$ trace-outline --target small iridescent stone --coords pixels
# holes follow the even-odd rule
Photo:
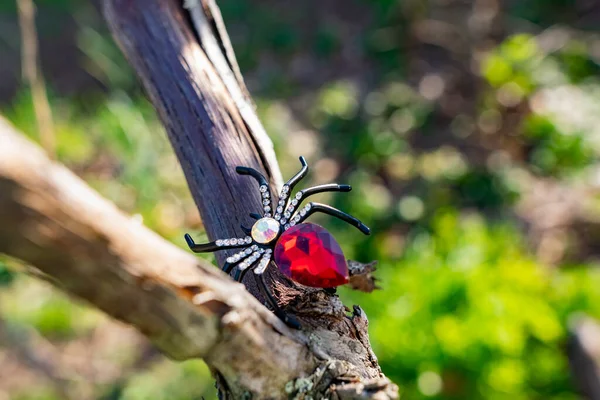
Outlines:
[[[256,222],[252,228],[251,233],[252,237],[257,243],[266,244],[274,240],[277,236],[279,232],[280,226],[279,222],[272,218],[261,218]]]

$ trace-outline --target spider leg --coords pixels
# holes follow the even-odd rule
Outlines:
[[[213,241],[208,243],[200,244],[195,243],[191,236],[186,233],[184,237],[189,247],[192,251],[196,253],[213,252],[219,250],[232,249],[246,247],[249,245],[242,239],[235,239],[240,243],[233,245],[230,244],[226,245],[217,245],[217,241]]]
[[[370,235],[370,229],[359,220],[356,218],[340,210],[330,206],[323,204],[310,202],[307,206],[293,217],[292,221],[296,224],[300,223],[311,215],[316,212],[321,212],[338,218],[346,222],[360,230],[360,231],[366,235]],[[302,215],[302,211],[306,210],[305,215]]]
[[[233,269],[235,267],[241,263],[251,255],[255,251],[250,245],[248,247],[239,252],[234,255],[227,258],[222,270],[229,275]]]
[[[221,248],[215,244],[217,243],[215,241],[204,244],[196,244],[190,235],[186,233],[184,237],[189,247],[193,252],[198,253],[209,252],[213,252],[219,249]]]
[[[259,261],[260,257],[268,257],[270,258],[272,250],[268,249],[267,250],[255,248],[249,257],[239,264],[234,275],[234,279],[239,282],[243,282],[242,281],[246,273],[253,268]]]
[[[259,220],[257,219],[261,219],[261,215],[257,213],[250,213],[249,216],[254,219]]]
[[[266,217],[271,217],[271,194],[268,182],[264,175],[255,169],[247,167],[239,166],[236,168],[236,172],[241,175],[249,175],[256,179],[260,186],[259,187],[261,195],[261,200],[263,205],[264,215]]]
[[[333,183],[329,184],[325,184],[316,186],[301,190],[302,196],[299,202],[315,194],[325,192],[349,192],[353,189],[350,185],[344,184],[340,184]]]
[[[284,212],[276,214],[275,218],[278,219],[278,214],[281,223],[284,224],[288,221],[295,211],[297,207],[301,205],[304,200],[313,195],[324,192],[348,192],[352,190],[352,187],[350,185],[342,184],[337,184],[333,183],[329,184],[320,185],[312,187],[299,191],[291,202],[291,203]],[[280,215],[283,213],[283,216]]]
[[[251,229],[247,227],[242,224],[241,223],[240,227],[245,234],[247,235],[251,235]]]
[[[249,268],[241,270],[238,267],[235,271],[234,276],[233,278],[238,282],[242,283],[245,276],[249,270]]]
[[[268,182],[264,176],[264,175],[260,173],[260,172],[253,168],[247,167],[239,166],[237,167],[236,168],[236,172],[241,175],[247,175],[251,176],[256,179],[259,184],[259,185],[264,186],[262,185],[269,187]]]
[[[287,183],[283,186],[287,186],[289,189],[289,194],[297,183],[305,177],[308,172],[308,166],[306,160],[303,156],[300,156],[299,159],[302,167],[301,168],[293,177],[289,179]]]
[[[292,315],[285,313],[279,306],[276,300],[272,294],[265,280],[264,274],[256,274],[255,277],[259,287],[263,295],[272,308],[275,315],[281,319],[285,323],[292,328],[297,329],[301,329],[301,326],[298,320]]]
[[[272,253],[267,249],[258,262],[258,259],[253,262],[247,267],[241,269],[238,267],[235,272],[234,279],[239,282],[242,282],[247,272],[254,268],[255,278],[258,283],[258,285],[264,297],[273,309],[276,316],[289,326],[295,329],[300,329],[301,327],[299,322],[295,317],[284,312],[279,306],[276,300],[269,289],[264,279],[264,275],[263,274],[271,260]],[[255,268],[256,263],[260,264]]]
[[[235,266],[237,264],[233,263],[230,263],[226,262],[223,266],[221,270],[227,274],[228,275],[230,274],[232,270]]]
[[[308,166],[306,160],[303,156],[300,156],[299,159],[302,166],[300,170],[290,179],[283,185],[281,192],[279,196],[279,201],[276,208],[274,218],[278,220],[282,218],[283,210],[285,210],[287,206],[289,198],[292,194],[292,190],[297,183],[305,177],[308,172]]]

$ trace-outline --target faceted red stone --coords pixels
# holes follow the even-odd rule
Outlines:
[[[346,260],[339,245],[330,233],[321,226],[311,223],[303,223],[291,227],[282,234],[275,246],[274,255],[275,261],[281,272],[293,280],[306,286],[326,288],[339,286],[348,282],[349,276]]]

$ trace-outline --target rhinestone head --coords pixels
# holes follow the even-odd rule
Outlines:
[[[252,228],[251,233],[253,240],[258,243],[265,244],[269,243],[275,239],[279,235],[280,226],[279,222],[272,218],[266,217],[260,219],[256,221]]]

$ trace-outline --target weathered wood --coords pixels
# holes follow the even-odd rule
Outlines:
[[[368,352],[368,359],[361,359],[362,351],[343,355],[356,340],[368,350],[367,319],[357,306],[351,318],[343,317],[346,328],[342,331],[327,333],[323,327],[312,327],[314,337],[289,329],[239,285],[212,266],[177,248],[118,210],[65,168],[51,161],[39,148],[17,133],[7,122],[0,118],[0,251],[27,262],[39,269],[50,282],[98,307],[110,315],[134,326],[153,341],[164,353],[175,359],[204,358],[230,396],[236,398],[248,393],[261,397],[280,398],[303,391],[315,398],[325,395],[340,398],[394,398],[397,388],[380,374],[365,379],[358,366],[366,362],[376,369],[376,358]],[[332,303],[324,292],[319,291],[306,301],[305,312],[343,316],[345,310],[339,301]]]
[[[138,74],[168,133],[169,138],[180,161],[190,188],[210,237],[230,237],[243,234],[239,229],[240,222],[249,222],[248,213],[263,209],[255,181],[247,177],[241,177],[235,173],[235,166],[242,165],[256,168],[265,172],[265,176],[272,179],[274,173],[263,165],[261,154],[222,81],[195,38],[181,4],[174,0],[154,0],[146,1],[110,0],[105,2],[106,18],[127,58]]]
[[[203,358],[228,384],[232,394],[239,397],[245,391],[275,398],[281,397],[281,389],[288,382],[315,368],[320,363],[305,344],[306,340],[300,332],[290,330],[243,288],[211,265],[174,246],[118,210],[65,168],[49,160],[41,149],[19,135],[10,125],[0,118],[0,251],[29,263],[48,275],[50,281],[66,291],[86,300],[110,315],[134,326],[153,341],[163,352],[174,359]]]
[[[216,4],[212,1],[187,1],[186,8],[178,0],[104,0],[105,17],[118,43],[139,77],[163,123],[180,162],[210,238],[238,236],[240,223],[251,224],[247,215],[262,209],[256,183],[249,178],[236,175],[234,167],[241,165],[253,167],[264,172],[271,181],[272,189],[277,189],[278,166],[264,154],[271,154],[270,141],[265,140],[264,130],[254,112],[237,68]],[[394,393],[396,387],[386,380],[369,345],[366,316],[357,306],[350,317],[340,299],[323,291],[297,286],[275,270],[270,270],[274,291],[282,306],[299,317],[313,354],[320,359],[326,359],[344,366],[338,370],[344,379],[378,381]],[[260,299],[252,274],[248,274],[245,283],[250,292]],[[238,384],[226,378],[222,394],[227,396],[229,388]],[[315,372],[306,370],[298,378]],[[333,384],[341,376],[325,381]],[[221,263],[225,260],[221,254],[218,259]],[[195,24],[196,32],[190,24],[191,20]],[[301,390],[292,388],[292,393]]]
[[[64,168],[52,163],[29,143],[6,133],[0,141],[0,249],[41,269],[66,290],[84,298],[114,316],[135,325],[172,358],[203,357],[215,373],[223,397],[285,398],[289,396],[347,398],[395,398],[398,389],[383,376],[369,344],[366,315],[357,305],[350,316],[338,297],[321,290],[300,287],[272,270],[274,290],[281,304],[300,318],[303,331],[290,331],[238,284],[166,242],[117,211]],[[255,181],[235,174],[235,165],[248,165],[264,171],[275,188],[281,181],[270,143],[251,105],[214,2],[187,5],[195,15],[197,35],[190,26],[191,17],[177,0],[104,0],[105,15],[123,51],[136,70],[165,127],[211,238],[241,236],[240,223],[250,224],[247,214],[262,209]],[[246,286],[257,297],[258,293],[252,279],[247,279]]]

